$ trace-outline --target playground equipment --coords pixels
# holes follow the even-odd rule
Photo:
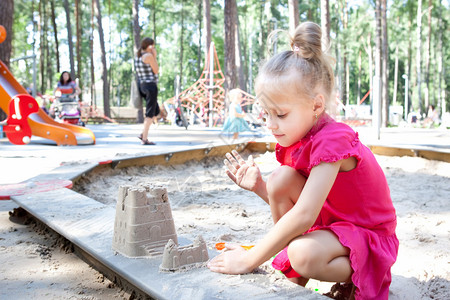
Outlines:
[[[32,132],[27,120],[30,114],[37,112],[39,108],[37,103],[35,99],[28,95],[16,95],[9,103],[9,113],[8,118],[4,121],[0,123],[1,126],[3,126],[3,130],[6,134],[11,143],[20,145],[27,144],[31,141]]]
[[[37,111],[34,111],[34,102],[37,106],[36,100],[29,95],[24,87],[20,85],[3,62],[0,59],[0,108],[10,117],[1,125],[8,124],[20,125],[20,127],[14,127],[15,133],[11,135],[11,127],[5,127],[10,133],[6,132],[8,137],[13,136],[12,143],[24,144],[29,141],[26,137],[32,138],[30,134],[55,141],[59,145],[68,145],[95,144],[95,136],[92,131],[84,127],[56,122],[41,109],[37,107]],[[0,25],[0,41],[5,39],[6,32],[4,27]],[[22,118],[20,124],[8,123],[12,121],[16,122],[18,120],[13,118],[18,112]],[[31,104],[33,110],[26,107]],[[24,128],[30,128],[31,134]],[[29,112],[26,119],[24,112]],[[14,112],[9,108],[14,107]]]
[[[225,90],[222,86],[225,80],[224,76],[221,69],[214,43],[212,42],[205,60],[205,66],[199,79],[191,86],[182,92],[171,98],[166,101],[176,107],[180,106],[187,111],[192,123],[198,121],[210,127],[223,123],[225,116]],[[256,101],[255,97],[248,93],[241,91],[243,95],[242,107],[250,106]]]

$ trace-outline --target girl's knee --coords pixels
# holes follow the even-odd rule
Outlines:
[[[280,166],[272,172],[267,181],[267,191],[269,196],[276,196],[280,194],[285,195],[287,191],[293,187],[297,187],[300,191],[303,187],[306,181],[305,177],[298,173],[295,169],[288,166]]]
[[[300,240],[297,240],[290,243],[288,247],[288,254],[289,260],[293,269],[298,273],[304,277],[311,278],[314,272],[314,267],[317,266],[316,261],[316,257],[314,249],[304,242]]]

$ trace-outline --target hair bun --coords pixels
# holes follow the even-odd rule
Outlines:
[[[304,59],[309,59],[320,58],[322,55],[321,34],[322,35],[320,26],[315,23],[311,22],[304,22],[299,25],[295,30],[293,38],[291,38],[291,46],[294,51]]]

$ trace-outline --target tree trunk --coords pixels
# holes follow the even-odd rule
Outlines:
[[[211,43],[211,26],[210,1],[208,0],[203,0],[204,13],[205,39],[206,44],[205,51],[206,54],[209,53],[209,47]]]
[[[202,0],[198,0],[197,5],[198,3],[198,12],[197,16],[198,28],[198,33],[199,37],[198,42],[197,61],[197,75],[198,79],[201,76],[202,70],[201,66],[202,62],[202,31],[203,11]]]
[[[343,97],[342,102],[346,104],[346,105],[350,104],[349,101],[349,69],[347,57],[347,46],[345,40],[342,44],[343,49],[342,52],[343,56],[342,69],[344,73],[341,78],[342,80],[341,84],[342,90],[341,96]],[[348,8],[347,0],[344,1],[344,6],[342,7],[341,16],[342,21],[344,30],[347,31],[348,29],[348,15],[347,6]]]
[[[325,47],[329,47],[330,43],[330,17],[329,4],[329,0],[321,0],[321,20],[322,38],[322,42]],[[296,1],[295,1],[293,2],[298,2]]]
[[[183,45],[184,31],[184,0],[181,0],[181,7],[180,16],[181,22],[180,27],[181,25],[180,40],[180,45],[179,64],[179,68],[180,84],[182,87],[183,77],[183,59],[184,49]]]
[[[375,15],[376,30],[375,62],[375,71],[374,88],[373,93],[374,91],[373,105],[372,112],[374,121],[373,126],[380,126],[381,109],[382,89],[382,81],[381,77],[382,65],[382,25],[381,0],[376,0]],[[378,134],[377,139],[381,138]]]
[[[264,11],[265,1],[260,1],[258,2],[259,6],[259,28],[260,26],[259,35],[259,43],[260,47],[259,54],[259,61],[263,61],[265,57],[266,50],[264,45],[266,45],[266,40],[267,34],[266,29],[264,25]]]
[[[66,17],[66,22],[68,38],[69,55],[70,65],[70,73],[72,78],[75,78],[74,56],[73,49],[74,49],[73,42],[72,32],[71,28],[70,11],[68,0],[64,0],[64,3],[63,1]]]
[[[55,52],[56,58],[55,56],[56,62],[56,70],[58,74],[61,71],[60,62],[59,43],[57,26],[56,21],[55,9],[55,5],[54,1],[56,0],[52,0],[50,1],[51,9],[51,14],[52,24],[54,32],[55,46]]]
[[[369,95],[370,103],[372,106],[373,102],[373,77],[374,73],[373,66],[373,49],[371,39],[372,37],[370,33],[369,32],[367,39],[367,51],[369,63],[368,62],[369,68],[369,87],[371,91]]]
[[[75,0],[75,7],[76,29],[76,38],[77,36],[76,45],[77,69],[76,74],[76,78],[78,78],[78,83],[81,89],[82,85],[82,78],[81,74],[82,66],[82,50],[81,46],[82,38],[81,17],[81,12],[80,8],[81,0]],[[83,96],[82,92],[79,96],[81,101],[82,99],[82,94]]]
[[[341,43],[337,42],[335,47],[336,67],[336,80],[337,80],[336,84],[337,92],[337,96],[342,103],[344,104],[343,100],[342,91],[342,80],[341,59],[341,54],[340,56],[341,50]],[[335,29],[336,35],[335,40],[339,42],[340,32],[340,26],[339,22],[335,22]]]
[[[137,53],[140,47],[140,35],[139,16],[139,0],[133,0],[132,10],[133,26],[133,37],[134,39],[133,56]]]
[[[399,50],[398,43],[397,43],[395,51],[395,55],[394,72],[394,80],[393,101],[393,105],[397,105],[397,99],[398,81],[398,72],[399,54]]]
[[[405,64],[406,71],[405,72],[409,79],[409,85],[411,86],[412,79],[411,77],[412,71],[411,73],[412,65],[411,67],[412,61],[412,39],[411,37],[413,36],[412,31],[412,20],[411,17],[408,21],[408,34],[409,40],[408,38],[407,56],[407,60]],[[412,110],[412,97],[409,96],[412,95],[412,89],[408,88],[407,103],[404,105],[408,107],[406,108],[405,106],[406,112],[405,110],[406,118],[408,115],[410,110]]]
[[[236,19],[237,12],[236,1],[234,0],[225,1],[225,15],[224,20],[225,30],[225,72],[226,90],[228,91],[236,87],[236,75],[235,38],[236,34],[235,32],[236,28],[234,23]]]
[[[14,12],[14,0],[0,0],[0,20],[1,20],[0,24],[4,26],[7,34],[4,42],[0,44],[0,58],[3,62],[9,69],[10,65],[10,62],[12,46],[12,34],[13,36],[12,28]]]
[[[40,38],[39,37],[40,42],[39,55],[39,60],[40,86],[40,90],[41,92],[45,92],[46,88],[45,81],[45,42],[46,38],[44,34],[43,23],[43,22],[45,18],[45,14],[43,6],[45,5],[45,1],[39,1],[38,12],[39,10],[39,15],[38,30]]]
[[[388,65],[389,61],[388,52],[389,54],[388,47],[388,43],[387,20],[387,0],[381,0],[381,11],[382,33],[382,53],[381,57],[382,61],[382,70],[381,77],[382,87],[381,91],[382,93],[381,97],[382,101],[382,109],[381,113],[382,121],[382,126],[387,127],[389,119],[389,73],[389,67]]]
[[[94,39],[94,34],[95,26],[94,22],[95,10],[94,0],[91,3],[91,24],[90,41],[89,46],[90,44],[90,69],[91,85],[90,89],[91,95],[91,105],[95,107],[93,108],[96,109],[97,107],[96,98],[95,83],[95,79],[94,58],[94,54],[93,56],[94,48],[94,43],[93,45]]]
[[[420,113],[422,112],[422,108],[423,108],[422,104],[421,87],[421,52],[422,44],[421,40],[422,22],[422,0],[418,0],[417,17],[417,30],[416,51],[416,66],[417,80],[418,108]]]
[[[133,57],[136,57],[136,53],[137,53],[140,47],[140,32],[141,30],[139,24],[139,0],[133,0],[132,10],[133,28],[133,36],[134,42],[133,53]],[[143,103],[141,98],[141,101],[138,103],[137,114],[136,122],[139,124],[144,122],[144,118]],[[134,68],[134,64],[133,62],[132,68],[135,72]],[[137,80],[137,76],[135,73],[136,78]]]
[[[46,78],[46,82],[45,86],[46,88],[42,91],[45,92],[48,88],[53,89],[54,82],[53,84],[52,80],[53,82],[53,69],[51,56],[48,38],[44,38],[43,44],[45,51],[45,56],[46,56],[45,60],[46,64],[45,68]],[[42,1],[44,4],[44,15],[45,13],[44,25],[43,29],[45,37],[48,37],[49,34],[49,28],[48,24],[49,20],[48,15],[49,17],[48,8],[48,1],[46,0],[47,1]]]
[[[108,72],[106,60],[106,53],[105,48],[104,35],[102,21],[101,7],[100,6],[99,0],[94,0],[95,10],[97,18],[98,24],[98,30],[100,43],[101,53],[102,71],[103,91],[103,95],[104,115],[109,118],[111,117],[110,112],[110,101],[108,78]]]
[[[289,17],[289,31],[293,36],[296,27],[299,25],[299,13],[298,0],[290,0],[288,1]]]
[[[237,12],[237,8],[236,6],[236,11],[235,18],[236,16],[235,25],[235,62],[237,70],[237,73],[239,76],[237,81],[240,89],[245,91],[245,82],[244,73],[243,62],[241,52],[241,47],[239,19]]]
[[[4,42],[0,44],[0,59],[9,69],[10,65],[10,62],[12,46],[12,34],[13,36],[12,28],[14,12],[14,0],[0,0],[0,17],[1,23],[5,28],[7,33],[6,38]],[[5,112],[0,109],[0,121],[5,120],[7,116]]]
[[[359,106],[359,103],[361,99],[361,84],[362,66],[362,50],[359,50],[358,57],[358,70],[357,87],[357,103]]]
[[[437,59],[438,65],[438,81],[437,79],[438,85],[438,103],[441,108],[441,115],[446,114],[446,103],[445,96],[446,90],[444,85],[445,83],[445,69],[443,68],[444,62],[443,47],[442,38],[443,34],[442,17],[442,4],[439,0],[439,13],[438,28],[439,32],[438,37],[438,48],[436,52],[437,56],[436,61]]]
[[[426,46],[426,50],[425,71],[425,80],[426,84],[425,89],[425,109],[429,110],[428,109],[428,107],[430,103],[429,96],[429,82],[430,60],[431,38],[432,28],[431,23],[432,13],[431,15],[432,7],[432,0],[429,0],[428,11],[428,32]]]

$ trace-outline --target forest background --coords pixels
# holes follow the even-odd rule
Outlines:
[[[269,34],[276,29],[292,31],[299,22],[312,21],[321,24],[324,37],[330,40],[330,52],[336,59],[335,70],[339,100],[344,104],[359,104],[364,98],[364,104],[372,105],[375,97],[381,108],[382,126],[388,126],[389,106],[402,105],[408,100],[408,110],[426,114],[429,105],[434,105],[443,114],[450,109],[450,101],[446,101],[450,87],[450,6],[448,0],[306,0],[224,0],[220,1],[198,0],[62,0],[0,0],[0,24],[5,26],[8,32],[7,40],[0,47],[0,59],[9,66],[16,79],[28,88],[33,82],[33,61],[30,57],[36,56],[36,90],[40,93],[51,94],[62,71],[72,72],[72,78],[77,78],[82,91],[83,100],[103,108],[106,116],[110,117],[110,106],[130,106],[130,88],[133,75],[133,62],[141,37],[149,36],[155,39],[160,67],[159,101],[163,102],[175,95],[175,77],[180,76],[181,90],[188,88],[201,76],[208,47],[213,40],[224,75],[226,90],[237,87],[254,95],[253,82],[261,63],[274,53],[290,48],[287,35],[279,32],[277,39],[268,41]]]

